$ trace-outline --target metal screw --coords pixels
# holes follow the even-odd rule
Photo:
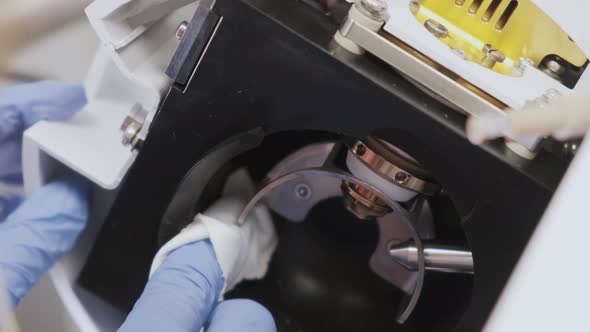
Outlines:
[[[409,181],[410,177],[410,175],[404,172],[399,172],[395,174],[395,180],[400,184],[405,184]]]
[[[298,199],[302,200],[306,200],[310,199],[312,195],[312,191],[310,187],[306,184],[302,183],[295,185],[295,194]]]
[[[549,60],[546,65],[548,70],[549,70],[554,73],[559,74],[560,74],[565,70],[562,65],[558,62],[554,60]]]
[[[540,65],[540,69],[549,76],[559,81],[561,81],[561,77],[560,76],[566,71],[566,67],[558,60],[554,59],[550,59],[546,61],[545,61]]]
[[[129,146],[136,147],[139,142],[138,135],[141,130],[143,125],[132,117],[128,115],[124,120],[124,121],[121,127],[121,131],[123,132],[122,139],[122,144],[125,146]]]
[[[354,153],[359,156],[363,156],[366,152],[366,146],[362,144],[359,143],[353,147],[353,153]]]
[[[415,0],[414,0],[409,3],[409,5],[410,11],[414,14],[415,14],[419,11],[420,7],[420,5],[419,1]]]
[[[387,17],[388,4],[386,0],[362,0],[356,3],[358,8],[368,16],[376,20],[381,21],[386,21]]]
[[[188,28],[188,22],[186,21],[182,21],[184,22],[181,22],[176,31],[176,36],[178,40],[182,39],[184,35]]]
[[[432,19],[429,19],[425,21],[424,25],[427,30],[433,35],[438,38],[444,38],[448,36],[448,30],[445,26],[438,22]]]
[[[484,56],[480,63],[481,63],[482,66],[492,69],[498,62],[500,63],[504,62],[505,58],[505,56],[503,53],[493,46],[489,44],[485,44],[482,50],[484,54]]]

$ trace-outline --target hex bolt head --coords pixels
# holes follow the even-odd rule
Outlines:
[[[357,2],[358,8],[368,16],[378,21],[385,21],[387,18],[388,2],[385,0],[361,0]]]

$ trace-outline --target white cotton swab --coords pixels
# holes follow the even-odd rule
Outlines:
[[[475,144],[480,144],[488,140],[503,137],[514,139],[530,135],[552,136],[558,140],[566,140],[581,137],[590,129],[590,96],[559,96],[546,103],[537,103],[530,105],[521,110],[508,110],[504,116],[486,116],[472,117],[467,121],[466,130],[468,139]]]

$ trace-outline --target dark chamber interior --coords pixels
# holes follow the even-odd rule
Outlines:
[[[377,245],[379,230],[376,221],[361,221],[346,211],[340,198],[334,198],[317,204],[303,223],[294,223],[275,214],[274,218],[280,240],[277,250],[271,262],[267,276],[263,280],[243,282],[225,298],[251,298],[266,306],[273,314],[279,331],[450,331],[460,318],[469,302],[473,279],[470,275],[446,274],[427,272],[423,293],[415,312],[404,325],[396,324],[396,319],[403,296],[402,292],[374,273],[369,266],[369,260]],[[217,173],[206,190],[208,197],[203,197],[199,205],[205,206],[219,195],[212,195],[231,170],[246,164],[254,177],[259,181],[273,165],[289,153],[304,145],[320,141],[333,140],[335,136],[319,133],[285,133],[269,136],[258,148],[238,157]],[[438,242],[467,246],[466,241],[451,200],[442,194],[429,199],[433,211]]]

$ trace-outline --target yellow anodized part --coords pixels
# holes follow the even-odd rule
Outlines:
[[[410,8],[420,23],[424,25],[436,36],[453,50],[463,55],[470,61],[481,63],[504,75],[517,76],[521,74],[513,69],[522,58],[531,60],[537,67],[545,56],[553,54],[557,55],[575,66],[581,67],[587,62],[587,57],[576,44],[554,21],[530,0],[415,0],[410,3]],[[489,49],[498,50],[505,58],[494,62],[484,58]]]

